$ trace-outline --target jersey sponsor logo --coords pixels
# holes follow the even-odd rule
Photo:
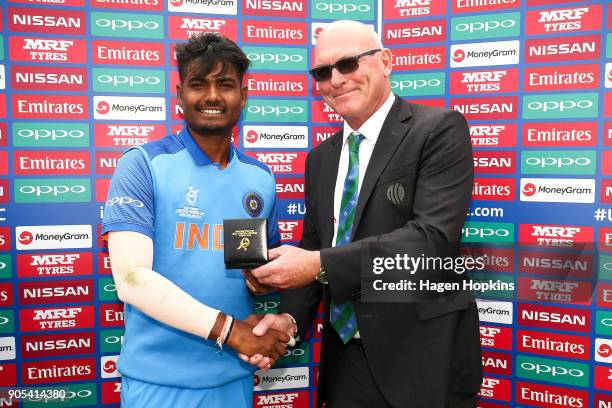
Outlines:
[[[23,309],[19,310],[19,315],[20,327],[22,331],[30,332],[30,331],[74,329],[94,328],[94,306],[67,306],[65,307],[29,309]]]
[[[510,380],[499,378],[483,377],[483,381],[481,385],[480,391],[478,395],[483,398],[490,398],[498,400],[506,401],[510,401],[511,395],[512,384]]]
[[[32,62],[85,64],[86,63],[87,49],[85,41],[80,39],[56,38],[24,37],[11,36],[9,39],[9,56],[12,61],[25,61]]]
[[[21,119],[56,119],[85,120],[89,117],[88,108],[88,96],[72,95],[68,99],[64,96],[51,95],[21,94],[14,94],[11,96],[13,117]]]
[[[155,42],[112,41],[95,40],[91,42],[92,46],[92,62],[95,64],[110,64],[114,65],[118,64],[125,65],[148,66],[162,66],[165,64],[164,59],[163,44]]]
[[[255,391],[263,391],[281,389],[304,388],[309,386],[309,367],[293,367],[289,368],[272,369],[264,372],[260,370],[255,372]]]
[[[281,22],[272,20],[242,20],[242,38],[244,42],[281,44],[294,45],[306,45],[308,41],[307,34],[308,25],[304,22],[291,22],[285,21]]]
[[[518,8],[521,4],[521,0],[453,0],[451,4],[453,13],[488,11],[502,9]]]
[[[168,11],[173,12],[191,13],[212,14],[224,14],[237,15],[237,0],[168,0],[167,4],[168,6]]]
[[[237,38],[237,23],[235,19],[215,17],[177,16],[171,15],[168,18],[169,34],[172,39],[185,40],[194,35],[206,32],[215,32],[220,34],[235,41]]]
[[[92,244],[92,232],[91,225],[51,225],[47,226],[19,226],[15,228],[18,250],[50,249],[73,248],[91,248]]]
[[[87,280],[69,281],[64,280],[49,282],[44,281],[26,282],[19,282],[19,303],[24,305],[41,304],[66,303],[83,302],[92,302],[94,298],[93,293],[93,280]]]
[[[96,378],[96,363],[94,358],[78,358],[80,359],[60,360],[53,360],[29,362],[22,363],[22,383],[29,385],[44,383],[50,383],[70,381],[92,380]]]
[[[307,96],[307,79],[306,75],[292,74],[250,73],[245,76],[245,81],[248,88],[250,96]]]
[[[392,60],[394,69],[398,71],[418,69],[436,69],[443,68],[446,64],[446,49],[442,46],[427,46],[429,47],[409,48],[401,48],[393,50]],[[402,0],[393,0],[397,2]],[[442,1],[440,4],[444,4]]]
[[[14,151],[15,175],[48,175],[52,174],[63,175],[89,175],[90,169],[89,156],[89,152],[77,151]]]
[[[477,151],[473,153],[474,169],[475,173],[500,174],[511,174],[515,172],[516,158],[516,152],[499,152]]]
[[[91,253],[87,252],[66,252],[60,253],[57,252],[53,253],[27,254],[17,254],[17,273],[19,277],[26,278],[57,276],[84,276],[93,274],[93,257]]]
[[[589,35],[585,36],[550,38],[536,39],[529,39],[525,41],[525,47],[524,60],[526,63],[549,62],[598,59],[600,55],[600,35]]]
[[[460,44],[451,45],[450,52],[450,64],[451,68],[466,67],[504,65],[515,65],[519,63],[520,47],[520,43],[517,39],[512,41],[486,42],[482,43]]]
[[[410,21],[398,23],[386,23],[384,26],[384,35],[385,43],[393,45],[398,44],[410,44],[426,42],[436,42],[445,41],[446,37],[446,24],[445,20],[428,20],[424,21]]]
[[[30,335],[21,337],[21,355],[26,358],[36,358],[56,356],[62,357],[68,355],[89,354],[95,352],[95,337],[93,332],[81,332],[77,333],[70,333],[66,334],[62,333]]]
[[[275,174],[304,174],[305,166],[305,161],[307,153],[303,152],[247,152],[247,155],[255,158],[263,163],[267,164]]]
[[[543,123],[540,122],[536,123],[524,123],[522,130],[522,140],[523,146],[530,147],[544,147],[553,146],[557,147],[576,146],[595,146],[597,139],[597,124],[594,122],[565,122]]]
[[[161,97],[125,97],[103,96],[94,96],[93,100],[94,110],[94,118],[100,120],[133,120],[137,119],[145,121],[152,120],[166,120],[165,99]]]
[[[302,18],[307,16],[306,1],[302,0],[245,0],[242,4],[242,13],[246,15],[269,16],[285,17],[288,15],[298,18]]]
[[[518,98],[514,96],[497,96],[499,97],[475,98],[451,98],[450,102],[451,108],[460,112],[465,116],[467,120],[501,120],[516,119],[518,110]]]
[[[588,310],[572,308],[544,305],[522,304],[518,304],[518,325],[558,330],[565,330],[586,333],[590,332],[591,319],[591,315]]]
[[[586,31],[597,30],[601,28],[601,16],[602,12],[601,5],[594,4],[589,6],[571,7],[527,11],[526,20],[526,35],[532,35]]]
[[[516,381],[516,402],[528,405],[540,405],[555,408],[562,408],[569,407],[584,408],[588,407],[588,393],[585,391],[573,389],[565,387],[558,387],[550,385],[543,385]]]
[[[35,67],[23,66],[12,66],[11,75],[11,88],[19,90],[48,90],[71,91],[86,91],[88,78],[86,68],[63,67],[59,68],[51,66],[45,67],[39,66]]]
[[[410,18],[429,16],[442,15],[446,13],[446,2],[440,2],[433,0],[384,0],[383,10],[385,19]]]
[[[35,8],[9,7],[8,10],[9,30],[12,32],[39,32],[47,34],[62,34],[85,35],[85,13],[81,11]]]
[[[520,183],[520,201],[543,202],[561,202],[584,203],[593,203],[595,198],[595,179],[567,179],[521,178]]]

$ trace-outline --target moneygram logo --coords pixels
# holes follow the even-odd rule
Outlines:
[[[17,239],[17,250],[23,250],[52,249],[75,248],[92,248],[92,229],[91,225],[51,225],[49,226],[20,226],[16,227],[15,232]]]
[[[517,40],[513,41],[506,41],[451,45],[450,53],[451,57],[450,66],[454,68],[463,67],[485,66],[504,65],[514,65],[519,63],[520,47],[520,42]]]
[[[600,338],[596,338],[595,347],[595,361],[601,362],[609,364],[612,363],[612,340]]]
[[[21,147],[89,147],[89,126],[83,123],[37,122],[15,122],[12,127],[13,145]]]
[[[612,63],[607,63],[605,67],[605,87],[608,88],[612,88]]]
[[[101,378],[117,378],[121,376],[117,370],[117,366],[118,354],[113,356],[105,356],[101,357]]]
[[[589,385],[589,366],[584,363],[579,363],[566,361],[546,359],[523,355],[518,355],[516,363],[516,375],[519,377],[535,380],[585,387]]]
[[[264,99],[250,99],[247,103],[244,113],[243,120],[247,122],[305,122],[308,120],[307,109],[307,105],[306,101],[294,100]]]
[[[594,175],[596,170],[596,151],[523,151],[521,161],[521,172],[524,174],[561,174],[584,175]]]
[[[307,68],[307,50],[303,48],[285,48],[263,47],[243,47],[243,50],[251,62],[251,69],[281,70],[286,70],[305,71]]]
[[[531,178],[522,178],[520,182],[521,196],[520,201],[541,202],[593,203],[595,196],[595,179],[553,179]]]
[[[15,179],[14,184],[15,203],[50,203],[73,202],[89,202],[91,199],[91,190],[90,179],[69,179],[64,178],[60,179]]]
[[[261,391],[281,389],[304,388],[309,386],[309,367],[291,367],[293,368],[273,369],[264,372],[259,370],[255,374],[255,391]]]
[[[520,26],[521,18],[520,13],[513,13],[495,14],[480,16],[459,17],[451,19],[451,24],[452,28],[451,35],[451,40],[455,41],[505,37],[514,37],[520,35]]]
[[[438,42],[446,40],[446,31],[445,33],[446,24],[446,20],[427,20],[425,21],[419,21],[396,23],[388,23],[384,25],[384,38],[388,44],[410,44],[422,42]]]
[[[166,120],[165,98],[159,97],[124,97],[102,96],[94,96],[93,101],[95,109],[94,118],[100,120]]]
[[[338,0],[314,0],[311,4],[311,14],[313,19],[334,20],[340,19],[361,20],[369,21],[374,20],[374,2],[370,0],[357,0],[349,2]]]
[[[304,126],[243,126],[244,142],[243,146],[247,148],[308,148],[308,128]]]
[[[161,15],[149,14],[130,14],[99,12],[90,12],[91,22],[91,34],[95,36],[120,37],[137,38],[162,39],[164,34],[163,19]]]
[[[593,118],[598,116],[598,94],[594,93],[579,93],[577,94],[560,94],[538,95],[527,95],[523,97],[523,119],[548,119],[571,118]]]
[[[16,350],[15,337],[0,337],[0,360],[14,360],[16,357]]]
[[[484,301],[477,299],[477,304],[479,316],[479,320],[482,322],[487,322],[505,324],[512,324],[513,320],[513,306],[512,302]],[[481,335],[482,337],[482,330]]]
[[[395,74],[391,76],[391,90],[401,96],[414,96],[437,95],[443,95],[445,91],[445,73],[424,73],[420,74]]]
[[[298,18],[303,18],[307,17],[306,4],[305,0],[247,0],[242,3],[242,8],[243,14],[247,15],[270,16],[276,16],[285,17],[288,15]]]
[[[164,71],[160,70],[149,70],[111,69],[93,68],[94,88],[94,92],[151,93],[163,93],[165,89]]]
[[[510,223],[491,223],[487,222],[467,221],[462,228],[462,236],[461,241],[466,242],[502,243],[510,243],[514,242],[514,224]]]
[[[168,0],[168,11],[175,12],[209,14],[222,14],[237,15],[237,0]]]

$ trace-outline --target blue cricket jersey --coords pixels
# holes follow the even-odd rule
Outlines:
[[[153,270],[164,276],[202,303],[244,320],[253,310],[253,300],[245,284],[241,271],[225,269],[223,251],[223,219],[258,217],[268,217],[269,245],[280,241],[276,216],[274,176],[267,166],[231,148],[228,165],[222,170],[210,160],[195,142],[186,127],[177,135],[171,134],[162,139],[127,151],[119,162],[112,180],[104,212],[102,234],[112,231],[136,231],[152,238],[154,245]],[[252,375],[254,367],[241,361],[232,349],[226,347],[220,354],[214,341],[201,338],[178,330],[150,318],[133,306],[126,303],[124,317],[126,330],[117,369],[124,375],[156,384],[192,388],[206,388],[219,386],[243,377]]]

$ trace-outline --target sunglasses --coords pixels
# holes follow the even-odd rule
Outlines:
[[[359,68],[359,60],[363,57],[371,55],[383,50],[381,49],[372,49],[374,50],[367,51],[356,56],[343,58],[330,65],[326,65],[313,68],[309,72],[315,81],[319,82],[329,80],[332,76],[332,70],[335,68],[343,75],[349,74],[355,71]]]

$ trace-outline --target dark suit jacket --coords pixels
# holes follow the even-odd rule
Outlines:
[[[305,185],[305,200],[306,210],[301,247],[312,250],[321,250],[321,260],[327,274],[329,286],[315,282],[302,288],[283,291],[279,313],[288,312],[296,318],[302,339],[311,324],[320,301],[324,302],[324,327],[317,408],[325,398],[324,376],[334,374],[325,372],[325,361],[325,343],[332,328],[329,323],[329,298],[338,304],[353,300],[365,354],[379,388],[393,407],[436,408],[475,407],[475,395],[479,390],[482,379],[477,307],[475,303],[467,301],[408,303],[373,303],[360,301],[360,242],[458,242],[471,197],[473,177],[473,163],[468,125],[459,112],[407,103],[396,96],[374,148],[360,191],[352,233],[352,243],[332,249],[333,225],[333,197],[342,143],[342,132],[337,133],[309,153],[306,164]],[[387,196],[388,186],[399,182],[405,191],[405,200],[397,205]]]

